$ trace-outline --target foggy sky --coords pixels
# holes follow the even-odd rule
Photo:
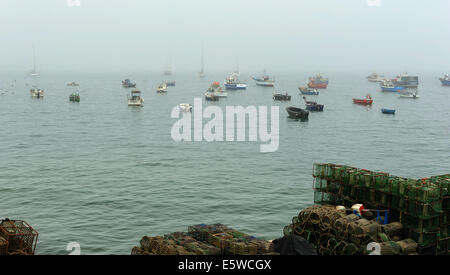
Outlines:
[[[389,71],[419,73],[423,71],[436,71],[449,72],[450,50],[449,22],[450,0],[381,0],[381,7],[370,7],[365,0],[159,0],[80,0],[81,6],[69,6],[66,0],[0,0],[0,72],[29,72],[33,65],[33,45],[36,49],[38,70],[42,73],[71,72],[161,72],[169,66],[169,57],[173,72],[196,72],[200,70],[201,44],[204,46],[205,72],[230,72],[236,68],[236,55],[239,60],[240,72],[259,73],[265,68],[269,71],[328,71],[333,70],[354,71],[359,70],[385,72]]]

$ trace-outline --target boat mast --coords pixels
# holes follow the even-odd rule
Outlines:
[[[33,73],[36,73],[36,58],[35,51],[35,47],[33,44]]]
[[[201,72],[199,73],[204,74],[204,53],[203,44],[202,42],[201,53]]]
[[[237,53],[236,54],[236,71],[235,71],[238,75],[239,73],[239,61]]]

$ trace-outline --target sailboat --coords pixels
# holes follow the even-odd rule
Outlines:
[[[232,73],[236,76],[240,76],[239,66],[239,62],[237,54],[236,55],[236,70]]]
[[[40,73],[36,71],[36,60],[35,49],[33,46],[33,69],[30,74],[30,76],[40,76]]]
[[[168,69],[165,70],[163,74],[166,76],[168,76],[172,75],[171,66],[171,56],[170,51],[169,49],[168,56]]]
[[[200,78],[204,78],[205,77],[204,68],[204,62],[203,51],[203,47],[202,45],[201,58],[201,71],[200,69],[199,76]]]

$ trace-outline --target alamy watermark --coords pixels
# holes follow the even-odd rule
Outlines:
[[[278,150],[279,144],[279,106],[270,106],[270,132],[268,128],[268,106],[262,106],[257,107],[251,105],[244,108],[243,106],[225,106],[225,116],[220,106],[209,106],[203,109],[202,98],[194,98],[193,112],[181,112],[178,106],[173,108],[171,114],[172,118],[180,119],[174,123],[171,130],[171,136],[174,141],[178,142],[182,141],[207,142],[220,141],[235,142],[243,142],[247,141],[254,142],[260,141],[260,152],[274,152]],[[204,125],[203,119],[210,119]],[[246,133],[248,128],[248,140]],[[247,119],[249,123],[247,128]],[[194,130],[192,134],[192,125]]]
[[[367,5],[370,7],[380,7],[381,5],[381,0],[366,0]]]
[[[66,0],[66,3],[68,7],[77,7],[81,6],[81,0]]]

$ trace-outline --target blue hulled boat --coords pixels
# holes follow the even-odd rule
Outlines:
[[[381,112],[385,114],[395,114],[396,110],[394,109],[387,109],[383,108],[382,110],[381,108]]]
[[[450,78],[448,74],[447,74],[442,78],[440,78],[440,80],[443,86],[450,86]]]
[[[244,83],[240,82],[237,78],[237,74],[232,74],[232,75],[228,77],[225,81],[224,85],[225,89],[230,90],[243,90],[247,89],[247,85]]]
[[[405,90],[405,87],[397,85],[395,85],[390,81],[383,81],[380,85],[382,91],[385,92],[400,92]]]
[[[306,97],[303,97],[304,100],[306,105],[306,110],[313,112],[322,112],[324,108],[324,105],[316,103],[317,102],[312,101],[308,101],[307,102]]]
[[[319,92],[315,89],[313,89],[305,87],[301,87],[297,88],[299,89],[302,95],[319,95]]]

